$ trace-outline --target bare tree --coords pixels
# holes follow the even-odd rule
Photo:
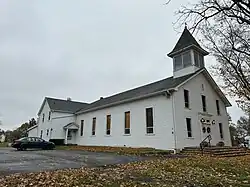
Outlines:
[[[250,25],[250,1],[248,0],[200,0],[199,2],[194,4],[190,4],[187,6],[182,6],[180,10],[177,13],[179,14],[179,18],[177,22],[181,23],[186,22],[191,23],[193,29],[199,28],[199,26],[202,26],[204,22],[206,22],[218,17],[223,17],[235,20],[240,24],[246,24]]]
[[[179,17],[177,24],[181,25],[187,22],[191,25],[190,29],[202,33],[204,44],[212,55],[216,58],[217,62],[216,66],[212,66],[213,74],[222,80],[224,90],[231,96],[236,97],[238,105],[248,114],[250,111],[250,0],[202,0],[197,3],[187,6],[183,6],[178,12]]]

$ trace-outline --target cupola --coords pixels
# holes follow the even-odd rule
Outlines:
[[[204,56],[208,55],[209,53],[201,47],[189,31],[186,26],[185,26],[184,30],[181,35],[177,43],[174,48],[174,49],[167,55],[173,59],[173,72],[174,78],[180,77],[188,74],[196,72],[199,69],[204,67]]]

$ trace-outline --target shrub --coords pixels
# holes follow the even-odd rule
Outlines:
[[[221,141],[217,143],[216,146],[221,147],[223,147],[225,145],[224,142]]]

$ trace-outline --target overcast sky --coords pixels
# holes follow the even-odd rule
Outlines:
[[[72,1],[66,0],[42,0],[38,1],[28,0],[17,1],[7,0],[0,0],[0,119],[2,120],[4,129],[13,129],[36,115],[45,96],[55,97],[65,99],[70,96],[74,100],[88,102],[116,93],[167,77],[172,75],[172,61],[166,55],[174,46],[180,35],[173,27],[173,23],[176,19],[174,12],[180,5],[187,4],[187,0],[174,0],[168,6],[163,5],[166,0],[101,0],[97,1],[85,0]],[[241,112],[234,104],[229,111],[235,121]],[[210,59],[206,66],[209,67],[213,61]]]

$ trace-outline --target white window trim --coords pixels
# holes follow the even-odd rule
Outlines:
[[[190,50],[187,52],[187,51],[180,54],[174,57],[173,62],[174,62],[173,67],[174,71],[178,71],[184,68],[185,68],[189,67],[193,65],[193,57],[194,59],[192,51]],[[191,63],[188,65],[184,67],[184,64],[183,57],[185,53],[188,53],[189,51],[190,55],[191,58],[190,59]],[[179,57],[177,56],[181,56],[181,67],[180,67],[177,69],[176,70],[175,61],[176,57]]]

